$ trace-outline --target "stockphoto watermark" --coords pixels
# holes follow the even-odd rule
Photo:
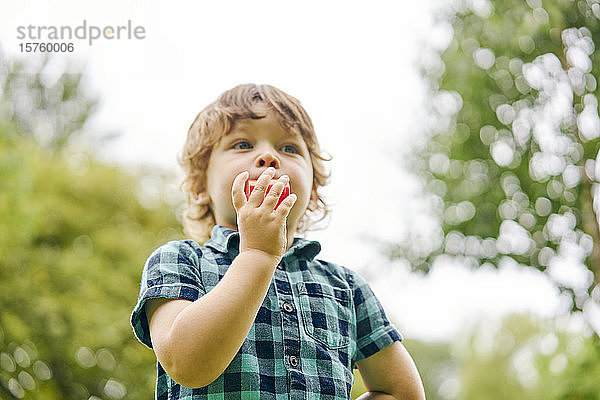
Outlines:
[[[146,31],[144,26],[138,25],[134,25],[130,19],[125,25],[109,25],[101,26],[88,24],[85,18],[82,24],[74,27],[69,25],[56,26],[54,25],[37,25],[19,26],[16,28],[17,34],[17,39],[25,42],[20,43],[21,52],[55,52],[74,51],[74,40],[85,40],[90,47],[98,40],[142,40],[146,38]]]

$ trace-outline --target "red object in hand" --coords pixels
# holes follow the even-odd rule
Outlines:
[[[257,180],[247,180],[245,186],[245,191],[247,200],[254,189],[256,185]],[[288,181],[283,190],[275,207],[275,210],[279,206],[284,199],[290,194],[290,186]],[[271,179],[266,190],[265,196],[269,192],[271,188],[274,183],[278,182],[279,180]]]

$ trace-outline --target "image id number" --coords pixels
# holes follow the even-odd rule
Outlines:
[[[74,43],[44,43],[32,42],[30,43],[20,43],[19,46],[21,52],[74,52]]]

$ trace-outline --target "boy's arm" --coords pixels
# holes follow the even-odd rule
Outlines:
[[[375,399],[388,400],[396,399],[401,400],[424,400],[425,396],[424,389],[417,369],[410,355],[403,345],[398,340],[373,355],[357,362],[358,367],[368,392],[359,397],[359,400]]]
[[[182,385],[189,387],[203,387],[214,381],[228,366],[241,346],[249,331],[267,292],[275,269],[287,247],[286,218],[297,198],[295,194],[289,196],[275,209],[280,194],[288,178],[283,175],[265,197],[267,185],[276,170],[269,168],[259,178],[255,188],[247,200],[242,189],[248,174],[240,174],[235,178],[232,189],[233,202],[238,216],[238,226],[240,234],[240,252],[218,284],[210,291],[196,301],[155,299],[148,303],[147,310],[152,344],[158,360],[169,376]]]
[[[267,291],[273,271],[277,264],[277,259],[257,252],[245,252],[236,257],[223,278],[215,288],[196,301],[159,299],[154,299],[149,302],[146,309],[150,324],[150,335],[157,358],[169,376],[182,385],[189,387],[201,387],[210,383],[220,375],[229,364],[242,344],[254,320]]]

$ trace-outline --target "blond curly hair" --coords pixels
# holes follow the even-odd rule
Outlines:
[[[236,120],[248,118],[257,119],[265,117],[268,112],[273,112],[285,129],[299,133],[304,140],[309,151],[313,170],[313,185],[307,211],[300,220],[297,227],[297,233],[303,233],[328,216],[330,210],[318,190],[329,182],[330,172],[326,173],[324,161],[331,161],[331,156],[323,157],[310,118],[297,99],[272,86],[264,84],[242,84],[226,91],[199,113],[189,128],[186,141],[178,160],[184,171],[184,177],[181,186],[187,197],[187,206],[183,215],[184,233],[201,244],[210,238],[211,230],[216,224],[206,191],[206,172],[213,147],[225,136],[229,134]]]

